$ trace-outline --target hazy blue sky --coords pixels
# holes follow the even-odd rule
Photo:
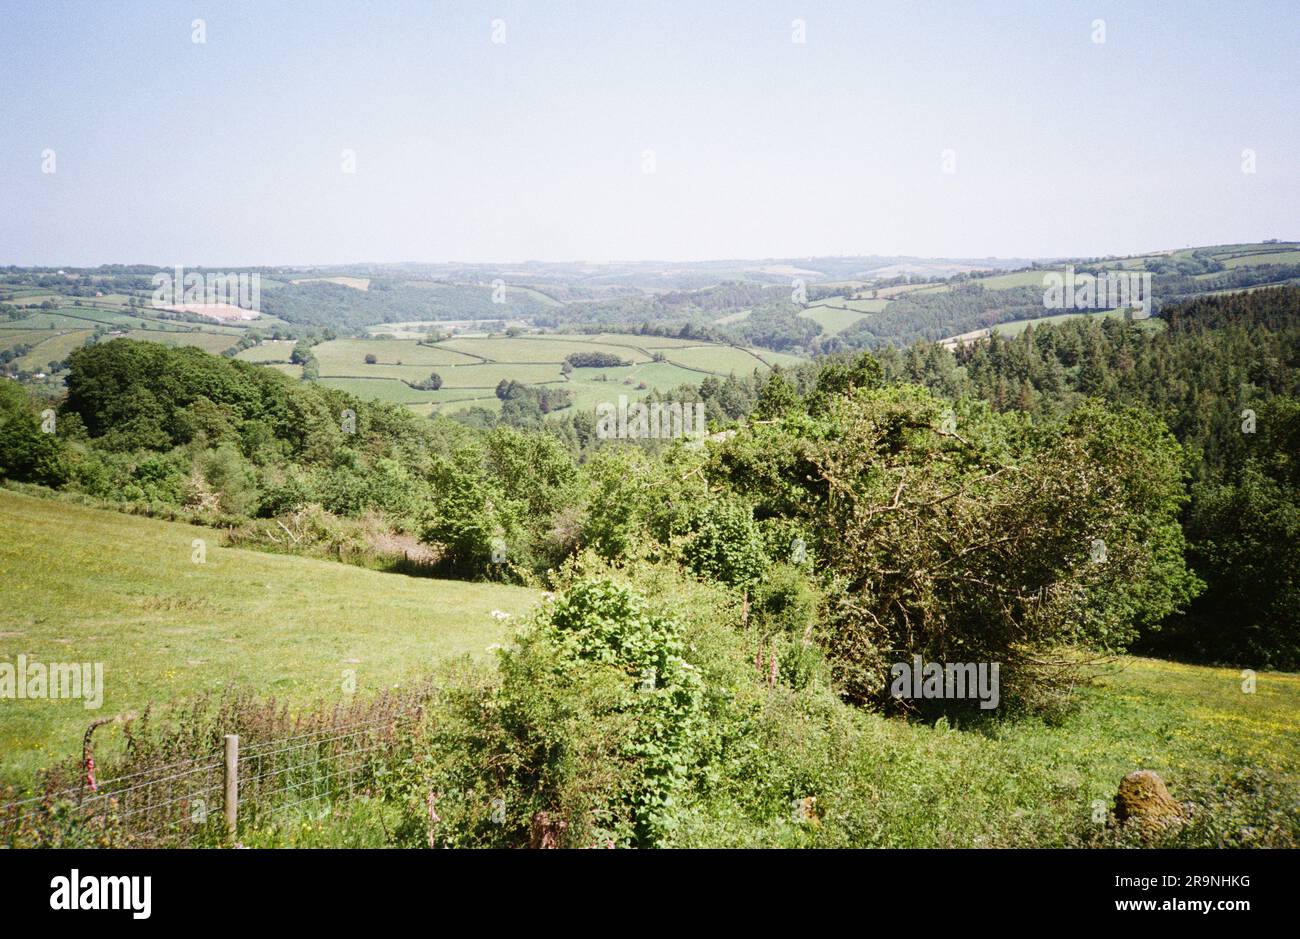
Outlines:
[[[805,2],[309,2],[4,2],[0,18],[0,264],[137,262],[224,265],[419,260],[686,259],[876,253],[961,256],[1101,254],[1300,235],[1300,2],[1274,2]],[[191,42],[194,18],[206,20],[206,44]],[[943,150],[955,150],[956,173],[940,172]],[[342,150],[356,151],[356,173],[342,173]],[[806,43],[791,42],[794,19],[806,21]],[[1242,150],[1256,153],[1256,173],[1242,173]],[[1095,19],[1105,20],[1105,43],[1091,41]],[[45,150],[55,150],[55,173],[41,172]],[[492,42],[496,19],[505,20],[505,44]],[[654,151],[654,173],[642,172],[646,150]]]

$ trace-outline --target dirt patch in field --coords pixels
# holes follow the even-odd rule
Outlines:
[[[323,282],[336,284],[367,292],[370,282],[369,278],[339,276],[339,277],[304,278],[292,280],[294,285],[306,283]]]
[[[257,319],[261,315],[257,311],[245,309],[231,304],[186,304],[177,306],[165,307],[169,311],[201,316],[221,322],[228,321],[244,321]]]
[[[379,555],[397,558],[401,557],[412,563],[430,565],[436,563],[441,555],[434,549],[410,535],[387,532],[377,532],[369,535],[367,540],[372,549]]]

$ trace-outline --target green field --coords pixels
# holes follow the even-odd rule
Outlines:
[[[357,693],[372,693],[443,658],[466,653],[480,656],[506,632],[492,610],[522,615],[536,602],[538,592],[520,587],[415,578],[322,561],[221,547],[220,531],[121,514],[0,490],[0,575],[5,585],[5,601],[0,613],[0,660],[15,664],[17,654],[39,662],[103,662],[103,707],[92,711],[76,700],[0,700],[0,780],[29,782],[31,771],[75,753],[88,721],[201,692],[217,692],[230,685],[293,702],[339,697],[343,670],[355,668]],[[191,557],[195,538],[206,540],[206,563],[195,563]]]
[[[812,320],[822,326],[824,333],[832,336],[842,332],[869,315],[885,312],[889,307],[890,300],[883,298],[849,299],[837,296],[814,301],[797,315],[801,318]]]
[[[38,314],[16,322],[7,328],[0,328],[0,348],[9,348],[22,343],[42,343],[18,361],[22,368],[44,367],[50,360],[62,360],[72,351],[82,346],[93,331],[90,327],[97,323],[107,326],[130,326],[124,334],[130,338],[176,346],[194,346],[217,355],[234,345],[239,337],[228,333],[219,333],[201,329],[154,326],[142,320],[92,320],[78,316],[74,318],[61,311]]]
[[[347,392],[365,400],[372,400],[404,404],[414,404],[433,401],[438,393],[427,391],[419,391],[400,381],[382,378],[360,378],[324,377],[319,380],[322,385]]]
[[[140,331],[133,332],[129,337],[162,343],[168,345],[197,347],[214,354],[220,354],[237,342],[238,337],[214,333],[205,330],[190,332],[158,332],[150,331],[146,334]]]
[[[650,335],[639,335],[608,333],[602,333],[590,337],[591,341],[615,345],[621,345],[653,351],[661,351],[698,345],[700,340],[687,339]]]
[[[652,357],[628,345],[615,345],[567,337],[513,337],[467,338],[452,339],[438,344],[438,348],[450,349],[471,354],[493,362],[524,363],[562,363],[567,356],[580,353],[603,352],[616,355],[628,362],[648,361]]]
[[[773,365],[789,366],[802,361],[799,356],[671,337],[603,333],[468,337],[458,336],[433,345],[414,339],[337,339],[313,346],[323,384],[364,398],[399,403],[425,415],[436,409],[448,413],[472,407],[500,408],[493,391],[502,380],[565,388],[573,395],[573,408],[588,409],[625,395],[634,400],[653,391],[666,392],[685,384],[697,384],[706,376],[746,375]],[[585,352],[607,352],[629,364],[604,368],[578,367],[565,377],[561,367],[568,356]],[[282,363],[292,349],[292,342],[266,342],[238,354],[239,358],[253,362]],[[418,390],[409,385],[426,379],[435,371],[444,382],[438,391]],[[300,374],[298,367],[272,365],[291,374]],[[375,357],[375,363],[365,363],[367,354]],[[372,330],[382,335],[383,325]]]
[[[60,303],[64,301],[63,297],[57,294],[43,293],[17,294],[10,302],[17,306],[31,306],[38,305],[46,301],[52,301]]]
[[[1280,832],[1253,827],[1240,816],[1269,799],[1271,820],[1294,843],[1300,811],[1300,674],[1258,673],[1254,693],[1243,693],[1241,670],[1203,667],[1136,657],[1119,657],[1094,686],[1081,690],[1078,707],[1056,726],[1033,719],[1008,720],[982,733],[954,731],[942,720],[935,727],[872,715],[867,719],[875,727],[873,744],[845,759],[879,811],[873,834],[858,837],[879,846],[920,847],[1040,846],[1069,844],[1069,832],[1087,831],[1095,802],[1109,809],[1121,778],[1139,768],[1159,772],[1176,800],[1188,800],[1218,819],[1219,836],[1238,844],[1267,843]]]
[[[812,320],[819,324],[827,335],[835,335],[847,329],[868,315],[860,311],[819,303],[800,312],[798,317]],[[878,301],[883,304],[889,301]]]
[[[1228,268],[1273,264],[1286,265],[1300,264],[1300,251],[1292,250],[1243,255],[1223,259],[1224,266]]]
[[[751,352],[733,347],[709,346],[695,346],[665,351],[666,358],[673,364],[719,375],[727,375],[733,373],[740,375],[752,373],[756,369],[765,369],[764,362]]]
[[[279,362],[287,363],[297,342],[292,340],[265,340],[258,345],[241,351],[235,357],[245,361],[257,363]]]
[[[458,390],[451,396],[439,398],[434,401],[413,403],[405,405],[409,410],[426,417],[437,411],[441,413],[448,414],[473,408],[482,408],[499,413],[503,402],[492,393]]]
[[[312,350],[320,366],[322,375],[363,375],[366,367],[365,355],[375,355],[378,364],[396,364],[426,366],[445,366],[476,363],[481,361],[472,356],[461,354],[443,346],[434,347],[412,340],[341,339],[317,344]]]
[[[62,334],[56,330],[46,329],[41,330],[20,328],[0,328],[0,350],[7,350],[20,345],[35,345]]]
[[[1005,290],[1020,287],[1042,287],[1044,275],[1051,273],[1051,269],[1042,269],[1009,273],[970,279],[965,284],[979,285],[988,290]],[[941,284],[918,288],[915,292],[919,294],[948,292],[952,290],[953,285]]]
[[[859,298],[840,301],[835,304],[857,312],[866,313],[880,313],[887,309],[889,301],[885,299],[867,298]]]
[[[158,329],[174,329],[178,327],[133,316],[113,310],[99,309],[88,307],[74,307],[70,305],[54,310],[44,311],[35,311],[29,316],[12,324],[13,326],[27,328],[49,328],[52,323],[57,328],[92,328],[96,325],[141,328],[152,326]]]
[[[74,350],[84,345],[86,340],[94,333],[92,329],[56,332],[38,343],[29,353],[18,360],[19,367],[32,370],[45,367],[50,361],[62,361]]]

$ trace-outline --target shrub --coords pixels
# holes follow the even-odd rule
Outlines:
[[[487,470],[482,452],[475,446],[463,446],[450,458],[440,457],[435,460],[431,474],[434,492],[429,515],[422,529],[422,540],[442,547],[442,565],[446,571],[463,576],[501,576],[507,572],[529,567],[530,561],[527,552],[528,541],[523,530],[524,505],[507,497]]]
[[[54,434],[42,432],[40,421],[36,416],[25,412],[19,412],[7,418],[0,418],[0,478],[4,478],[59,487],[70,479],[70,471],[61,443]]]
[[[679,551],[684,563],[699,575],[733,587],[750,587],[759,581],[767,564],[762,539],[752,517],[752,511],[748,504],[735,498],[724,498],[689,506],[675,533],[681,538]]]
[[[573,353],[566,357],[565,362],[573,367],[588,367],[595,368],[618,367],[629,364],[616,354],[606,352],[594,351],[588,352]]]
[[[535,631],[522,638],[520,652],[502,656],[504,706],[506,710],[537,693],[535,662],[544,662],[548,680],[542,685],[565,689],[590,685],[597,697],[589,711],[600,722],[622,730],[616,751],[608,755],[618,764],[606,804],[591,807],[598,837],[608,836],[617,842],[648,846],[663,842],[673,826],[678,794],[685,782],[695,736],[699,733],[700,679],[695,669],[684,661],[680,624],[648,611],[643,597],[607,579],[579,583],[558,599]]]
[[[190,503],[201,502],[208,489],[215,495],[218,509],[222,512],[241,516],[251,514],[256,507],[257,500],[256,477],[252,468],[233,444],[224,444],[216,449],[202,452],[195,460],[195,468],[198,472],[198,478],[191,483],[189,498]]]
[[[652,846],[669,844],[684,804],[697,743],[702,733],[702,684],[698,671],[686,662],[681,623],[651,610],[643,595],[609,578],[579,578],[515,638],[518,644],[499,653],[500,685],[494,688],[468,669],[448,684],[428,756],[413,763],[405,778],[407,821],[400,836],[406,844],[457,845]],[[435,800],[438,822],[432,822],[426,805]],[[500,811],[496,824],[490,822],[490,806],[495,802]]]

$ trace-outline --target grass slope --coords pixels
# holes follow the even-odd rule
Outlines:
[[[103,662],[104,706],[87,710],[79,700],[0,700],[0,780],[27,782],[32,770],[77,752],[82,732],[91,720],[183,696],[234,686],[296,702],[340,695],[344,669],[355,669],[357,693],[372,693],[441,659],[466,653],[481,655],[507,631],[490,611],[524,614],[536,601],[538,592],[520,587],[414,578],[310,559],[220,547],[221,533],[210,529],[131,516],[0,490],[0,571],[6,599],[0,612],[0,660],[14,664],[19,653],[39,662]],[[206,540],[206,564],[191,560],[195,538]]]
[[[1213,844],[1295,844],[1300,837],[1300,674],[1260,672],[1254,693],[1244,693],[1240,670],[1194,666],[1152,659],[1121,657],[1097,685],[1082,692],[1079,708],[1054,726],[1032,718],[994,722],[986,727],[955,731],[942,720],[933,725],[864,714],[861,721],[866,734],[854,751],[842,754],[849,785],[818,793],[818,806],[827,818],[839,816],[847,822],[842,833],[857,847],[1072,847],[1102,833],[1092,814],[1097,803],[1108,811],[1121,778],[1136,769],[1151,769],[1162,775],[1175,799],[1193,801],[1213,822]],[[759,844],[799,844],[786,827],[760,836]]]

